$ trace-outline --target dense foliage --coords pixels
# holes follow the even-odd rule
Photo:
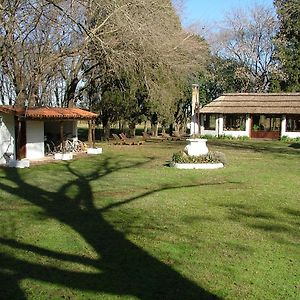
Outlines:
[[[279,19],[280,29],[277,35],[276,43],[278,51],[277,55],[282,67],[285,77],[282,83],[282,87],[285,91],[300,92],[300,17],[300,4],[299,0],[275,0],[274,3],[277,9],[278,19]]]

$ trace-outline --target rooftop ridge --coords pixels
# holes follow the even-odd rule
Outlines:
[[[223,93],[222,96],[293,96],[297,95],[296,96],[300,95],[300,92],[286,93],[256,93],[252,92],[254,93]]]

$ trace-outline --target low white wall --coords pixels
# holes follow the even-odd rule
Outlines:
[[[218,134],[216,130],[207,130],[203,129],[201,133],[202,135],[217,136]]]
[[[0,126],[0,164],[5,164],[6,162],[3,155],[7,152],[12,153],[14,153],[13,157],[15,160],[15,134],[14,117],[11,115],[4,114],[0,114],[2,118],[2,123]]]
[[[285,134],[281,134],[281,136],[286,136],[290,138],[296,138],[300,137],[300,132],[287,132],[286,130]]]
[[[27,121],[26,128],[26,137],[27,141],[26,148],[26,158],[33,160],[43,158],[44,156],[44,122],[42,121]]]
[[[245,136],[247,137],[249,136],[247,131],[233,131],[229,130],[231,131],[224,131],[223,130],[222,135],[234,137],[236,138]]]

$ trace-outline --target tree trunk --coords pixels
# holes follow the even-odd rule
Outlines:
[[[129,123],[129,131],[130,137],[133,137],[134,139],[135,135],[136,125],[134,122],[130,122],[132,123]]]
[[[146,133],[147,133],[147,121],[145,121],[144,124],[143,132]]]
[[[92,121],[88,121],[88,142],[89,148],[92,148],[93,146],[93,142],[92,127]]]
[[[79,80],[76,76],[75,78],[73,78],[69,84],[68,83],[67,89],[65,93],[64,100],[64,107],[69,107],[71,101],[73,101],[71,105],[72,106],[74,106],[75,94],[77,86],[79,82]]]
[[[151,124],[151,134],[153,137],[157,137],[158,135],[158,123],[154,123],[156,124]]]
[[[109,121],[105,124],[103,124],[104,138],[105,140],[109,140],[110,134],[110,128],[111,130],[110,126],[110,122]]]
[[[171,136],[174,130],[173,125],[174,124],[170,124],[169,127],[169,132]],[[175,129],[175,131],[176,131],[176,130]]]
[[[152,136],[157,137],[158,135],[158,118],[156,113],[154,113],[151,117],[151,132]]]

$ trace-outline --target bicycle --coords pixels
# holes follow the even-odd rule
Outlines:
[[[49,140],[45,140],[47,141],[44,141],[44,150],[45,156],[50,155],[52,155],[56,153],[56,147],[53,141]]]

